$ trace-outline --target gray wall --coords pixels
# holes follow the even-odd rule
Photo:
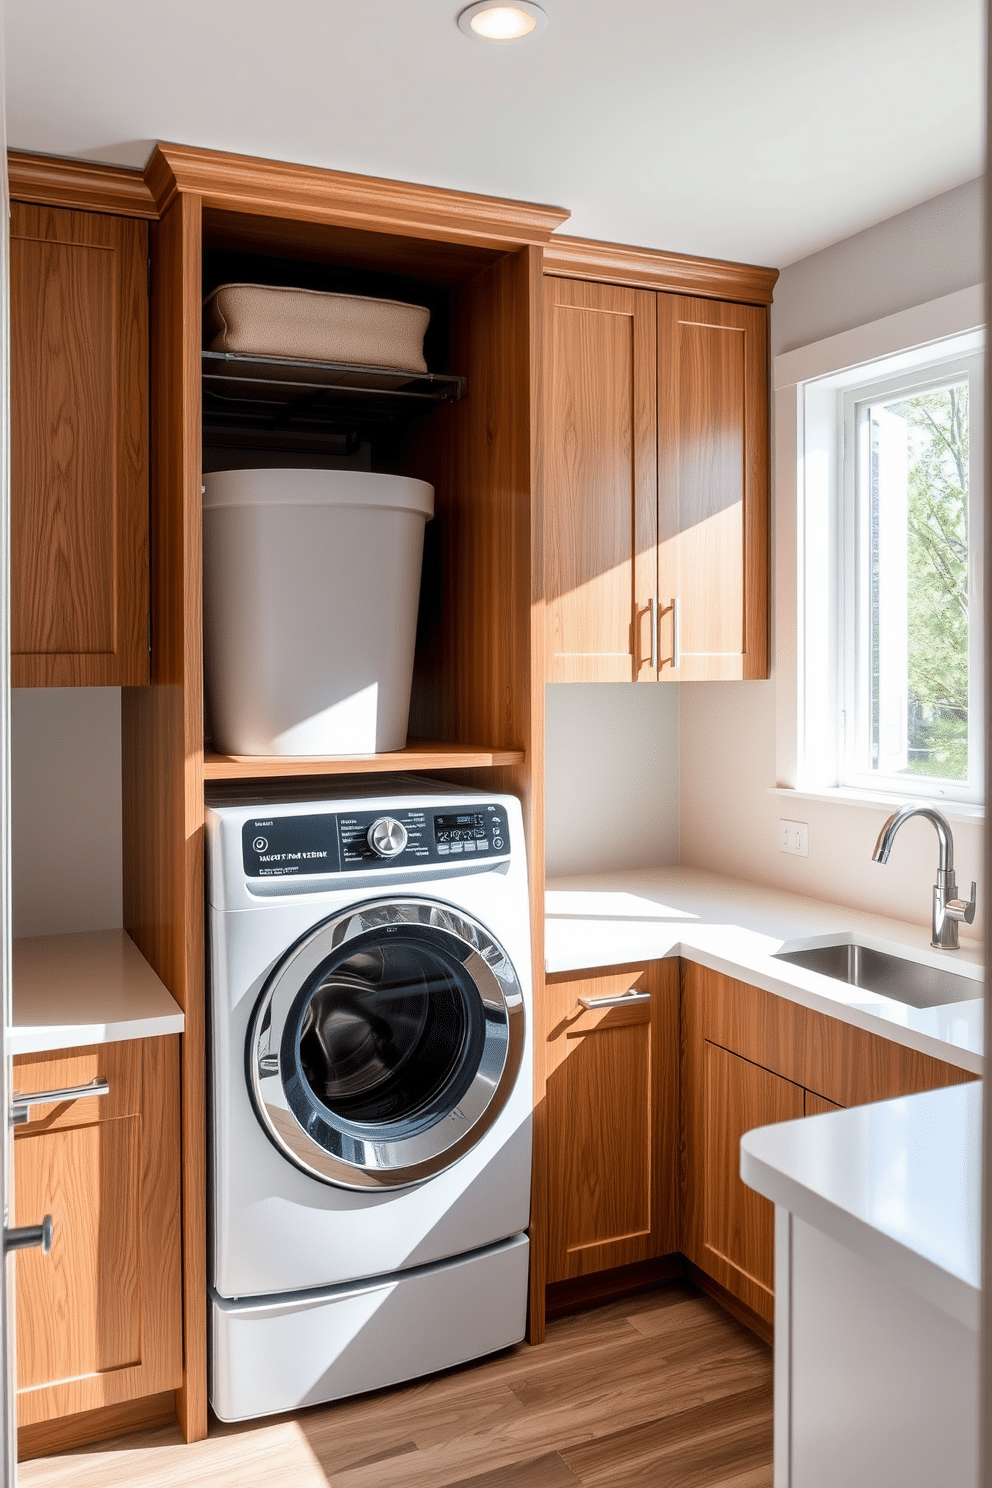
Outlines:
[[[15,937],[119,927],[122,923],[120,690],[111,688],[15,689],[11,695],[12,923]]]
[[[884,870],[870,861],[871,850],[887,811],[820,801],[795,801],[767,794],[776,781],[776,675],[769,682],[682,685],[680,765],[681,861],[922,923],[928,922],[937,851],[932,831],[913,823]],[[982,189],[979,181],[969,183],[785,268],[776,288],[771,320],[773,355],[983,282]],[[962,821],[954,825],[959,880],[981,879],[982,827],[974,821]],[[793,858],[778,851],[778,819],[801,819],[809,825],[809,858]]]
[[[771,324],[772,355],[799,347],[983,281],[982,182],[978,178],[784,268],[775,290]]]

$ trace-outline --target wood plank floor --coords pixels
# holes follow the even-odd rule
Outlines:
[[[416,1383],[253,1425],[234,1427],[213,1422],[207,1441],[186,1446],[174,1426],[20,1465],[21,1488],[106,1488],[124,1483],[139,1488],[200,1488],[501,1488],[772,1488],[772,1351],[688,1282],[679,1280],[648,1293],[551,1323],[546,1344],[535,1349],[523,1344],[491,1359]]]

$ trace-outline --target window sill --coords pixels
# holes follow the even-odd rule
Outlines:
[[[879,792],[862,791],[849,788],[823,788],[819,790],[808,790],[777,786],[768,788],[769,794],[797,801],[811,801],[842,806],[853,806],[879,810],[893,811],[915,797]],[[927,798],[919,797],[920,804],[934,805],[951,821],[967,821],[982,824],[986,818],[984,805],[946,799],[935,795]]]

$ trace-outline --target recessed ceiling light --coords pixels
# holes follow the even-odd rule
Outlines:
[[[458,15],[458,26],[467,34],[488,41],[515,41],[540,34],[548,25],[548,17],[540,7],[529,0],[515,0],[511,3],[503,3],[499,0],[477,0]]]

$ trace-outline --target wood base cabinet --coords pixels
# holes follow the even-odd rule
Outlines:
[[[176,1389],[182,1381],[178,1036],[167,1036],[14,1058],[14,1096],[61,1091],[103,1080],[107,1093],[31,1105],[29,1121],[15,1130],[14,1169],[15,1220],[35,1224],[47,1213],[54,1219],[54,1239],[50,1254],[23,1250],[16,1257],[17,1417],[30,1449],[44,1423]]]
[[[684,961],[682,1011],[682,1144],[684,1168],[684,1224],[682,1249],[692,1263],[768,1324],[774,1318],[774,1207],[741,1182],[739,1144],[743,1133],[760,1126],[943,1086],[974,1078],[967,1072],[698,965]]]
[[[615,968],[594,976],[559,975],[547,978],[548,1028],[547,1122],[549,1154],[549,1251],[547,1281],[558,1282],[668,1254],[679,1248],[677,1165],[679,985],[677,961],[662,961],[643,966]]]

